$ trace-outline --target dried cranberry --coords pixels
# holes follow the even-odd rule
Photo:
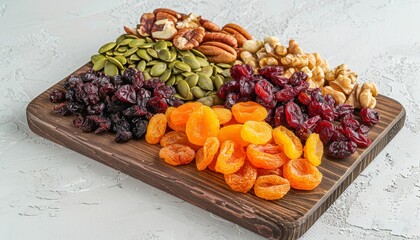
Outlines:
[[[353,114],[346,114],[341,120],[341,125],[344,127],[342,128],[349,127],[354,130],[355,130],[359,129],[360,125],[359,121],[358,121],[355,119]]]
[[[312,101],[309,105],[309,116],[312,117],[319,115],[323,119],[329,121],[333,121],[334,119],[334,113],[333,108],[332,108],[328,105],[326,103],[322,103],[317,101]]]
[[[305,81],[300,82],[297,86],[295,86],[296,91],[299,93],[305,91],[309,88],[309,83]]]
[[[132,86],[127,84],[120,87],[115,93],[116,98],[120,101],[122,102],[134,104],[136,103],[136,93],[133,87]]]
[[[115,92],[115,88],[112,83],[107,83],[100,87],[99,91],[99,95],[103,98],[106,96],[111,94]]]
[[[123,143],[129,141],[133,136],[131,132],[129,131],[117,131],[114,140],[117,143]]]
[[[368,126],[371,126],[377,124],[380,119],[379,113],[374,109],[372,108],[362,108],[360,112],[361,122]]]
[[[240,89],[239,82],[235,80],[230,80],[232,81],[227,82],[222,85],[218,91],[217,95],[221,98],[224,99],[226,99],[228,94],[231,93],[235,93],[239,92]],[[236,66],[235,64],[234,68]]]
[[[275,109],[269,109],[271,108],[267,109],[267,117],[265,118],[265,122],[266,122],[271,125],[273,125],[273,124]]]
[[[254,87],[256,95],[260,98],[267,103],[268,103],[272,102],[274,98],[272,90],[273,87],[271,83],[270,83],[266,80],[261,80],[257,82]]]
[[[175,97],[171,96],[171,97],[167,99],[167,102],[169,106],[177,107],[182,105],[183,103],[184,105],[184,101]]]
[[[53,103],[60,103],[64,101],[65,99],[65,92],[61,90],[55,89],[50,93],[49,100]]]
[[[242,78],[247,78],[252,75],[254,71],[252,67],[249,65],[245,64],[239,65],[241,64],[236,64],[238,65],[234,65],[230,70],[230,73],[232,78],[239,81]]]
[[[164,98],[157,96],[150,98],[147,103],[147,108],[150,112],[155,113],[165,113],[168,107],[166,100]]]
[[[145,83],[145,79],[143,73],[139,71],[133,76],[132,85],[135,90],[139,90]]]
[[[280,106],[276,108],[274,116],[274,124],[276,127],[281,125],[286,126],[287,124],[286,116],[284,110],[284,106]]]
[[[282,66],[276,65],[272,65],[274,66],[266,66],[259,69],[258,68],[258,73],[264,77],[268,79],[273,80],[272,77],[274,75],[278,75],[278,76],[283,74],[284,73],[284,69]]]
[[[144,136],[147,130],[148,122],[149,121],[138,119],[137,119],[133,121],[133,124],[132,133],[134,137],[135,138],[139,139]]]
[[[120,88],[124,83],[123,79],[121,75],[116,75],[112,77],[112,82],[116,89]]]
[[[256,96],[255,101],[256,102],[263,106],[268,110],[269,109],[273,109],[277,106],[277,102],[279,102],[275,99],[269,103],[267,103],[260,98]]]
[[[309,105],[311,101],[311,97],[310,94],[309,94],[306,92],[300,92],[298,95],[298,101],[304,105]]]
[[[307,74],[301,71],[297,71],[299,72],[296,72],[291,76],[289,80],[289,84],[293,85],[291,86],[296,86],[300,84],[302,81],[306,81],[308,77]]]
[[[175,93],[175,89],[171,86],[162,85],[160,86],[159,86],[153,90],[153,94],[154,96],[158,96],[164,98],[169,98]]]
[[[345,127],[344,130],[345,131],[344,133],[347,138],[353,142],[357,144],[358,147],[367,147],[371,144],[371,140],[367,135],[361,134],[360,134],[349,127]]]
[[[328,155],[332,157],[341,159],[351,155],[352,154],[356,151],[357,147],[358,146],[354,143],[350,141],[333,141],[328,147],[327,152],[326,150],[327,155]]]
[[[145,82],[143,87],[147,89],[152,90],[160,86],[164,85],[164,83],[158,78],[152,78],[146,81]]]
[[[68,85],[70,88],[74,88],[78,85],[83,83],[83,82],[80,76],[76,75],[71,75],[68,79],[67,81]]]
[[[76,116],[73,120],[73,125],[78,128],[82,128],[81,127],[84,121],[84,117],[83,116],[79,114],[79,115]]]
[[[272,74],[270,78],[274,85],[278,86],[283,87],[289,82],[289,79],[285,77],[280,74]]]
[[[131,117],[138,117],[146,115],[147,111],[147,109],[139,106],[138,105],[134,105],[134,106],[128,108],[123,111],[123,115]]]
[[[141,88],[143,86],[144,82],[144,76],[142,72],[135,68],[128,68],[126,69],[125,69],[122,77],[123,77],[128,83],[133,84],[133,87],[136,88],[134,85],[139,84],[141,85],[137,87]]]
[[[309,128],[303,127],[302,126],[297,128],[296,127],[295,134],[302,142],[305,142],[308,138],[309,136],[312,132]]]
[[[94,121],[92,119],[88,118],[87,117],[80,128],[84,131],[87,132],[91,132],[95,130],[95,125],[96,125]]]
[[[285,103],[290,101],[295,97],[296,97],[299,92],[294,88],[284,88],[276,93],[275,96],[278,101],[283,102]]]
[[[101,114],[105,107],[105,104],[102,102],[92,105],[89,105],[87,108],[87,110],[88,114],[92,115]]]
[[[312,130],[310,131],[314,131],[314,130],[318,123],[319,122],[321,121],[321,117],[320,116],[317,116],[310,118],[304,121],[301,125],[303,127]]]
[[[82,75],[82,81],[85,82],[89,82],[93,81],[97,79],[97,77],[94,73],[90,72],[86,72],[86,73]]]
[[[72,89],[70,89],[66,91],[65,95],[65,99],[68,101],[74,101],[75,99],[75,91]]]
[[[249,81],[245,79],[241,79],[240,81],[239,79],[239,88],[241,96],[248,97],[249,97],[253,96],[255,92],[254,91],[255,83],[251,81]]]
[[[85,108],[85,105],[83,103],[77,102],[73,101],[75,102],[69,102],[67,105],[69,111],[74,114],[83,112]]]
[[[69,111],[66,103],[60,103],[62,104],[55,105],[53,109],[54,113],[60,115],[64,116],[69,115],[70,111]]]
[[[226,98],[225,105],[224,103],[225,108],[231,109],[233,105],[237,103],[238,95],[235,93],[231,93],[233,92],[229,93],[228,93]]]
[[[327,104],[331,107],[333,108],[335,107],[335,103],[336,103],[334,98],[329,94],[325,94],[327,95],[324,95],[324,99]]]
[[[96,115],[91,115],[86,117],[86,120],[90,120],[94,122],[94,128],[96,128],[95,133],[98,134],[109,131],[111,127],[111,121],[107,118]]]
[[[370,129],[368,126],[361,124],[358,130],[356,131],[360,134],[369,134],[367,133],[371,130]]]
[[[334,126],[331,122],[324,120],[322,120],[318,122],[314,130],[314,132],[319,134],[321,141],[325,144],[329,143],[335,130]]]
[[[83,85],[83,90],[85,93],[82,98],[83,100],[87,105],[94,104],[98,103],[100,100],[98,93],[98,87],[91,83],[87,83]]]
[[[294,128],[298,128],[303,122],[303,117],[301,109],[296,103],[292,102],[288,102],[286,105],[284,110],[285,112],[287,122],[290,126]]]
[[[344,127],[343,129],[342,125],[336,125],[335,127],[335,131],[334,131],[332,136],[331,139],[333,141],[349,141],[349,139],[345,136],[344,131]]]
[[[353,114],[354,110],[354,107],[352,105],[346,104],[340,104],[335,107],[335,108],[339,118],[340,118],[348,114]]]

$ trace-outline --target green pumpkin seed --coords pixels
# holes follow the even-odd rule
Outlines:
[[[102,59],[105,59],[106,57],[100,54],[95,54],[97,55],[92,55],[91,57],[91,61],[94,65],[98,60]]]
[[[120,52],[125,52],[129,49],[128,48],[127,46],[121,46],[123,47],[118,47],[117,51]]]
[[[107,43],[100,47],[98,51],[100,53],[104,53],[108,51],[113,49],[116,45],[116,43],[114,42],[110,42],[108,43]]]
[[[168,64],[168,68],[173,69],[175,64],[178,62],[181,62],[178,60],[174,60],[176,61],[173,61]]]
[[[187,101],[195,99],[194,98],[194,97],[192,93],[190,92],[188,92],[186,99]]]
[[[182,97],[180,94],[176,93],[175,92],[174,97],[175,97],[182,100],[186,100],[186,98]]]
[[[185,72],[189,72],[191,71],[191,67],[187,64],[182,62],[177,62],[176,64],[175,62],[175,67],[180,70]]]
[[[203,89],[206,90],[213,90],[214,88],[212,80],[209,77],[209,76],[199,73],[198,75],[199,77],[198,82],[198,86]]]
[[[175,79],[176,79],[174,75],[172,75],[165,83],[167,86],[171,86],[175,84]]]
[[[197,57],[196,56],[196,60],[200,63],[200,67],[204,67],[209,65],[209,63],[205,58]]]
[[[104,57],[105,58],[101,58],[96,61],[95,62],[92,69],[95,71],[98,71],[104,68],[105,65],[108,60],[108,59]]]
[[[148,54],[154,58],[158,58],[158,54],[157,51],[151,48],[148,48],[147,51]]]
[[[137,39],[140,37],[135,36],[137,35],[126,34],[126,37],[129,38]]]
[[[127,38],[126,35],[127,34],[122,34],[124,35],[120,35],[116,40],[116,44],[120,45],[118,44],[123,40]]]
[[[129,59],[135,61],[139,61],[142,59],[136,54],[132,54],[134,55],[131,55]]]
[[[200,87],[196,86],[193,87],[192,86],[190,90],[194,97],[199,99],[200,98],[204,97],[206,93],[206,91],[202,90]]]
[[[164,50],[164,49],[166,50],[167,49],[167,45],[166,41],[162,40],[160,40],[156,42],[154,46],[154,49],[157,51]]]
[[[228,78],[224,78],[224,83],[225,83],[234,79],[231,77],[226,77]]]
[[[203,97],[199,99],[196,101],[201,103],[202,103],[202,104],[210,107],[213,106],[213,98],[211,97]]]
[[[194,56],[186,56],[183,58],[183,62],[187,64],[192,68],[190,69],[195,69],[200,68],[200,64]]]
[[[136,61],[130,59],[126,59],[126,60],[129,65],[134,64],[136,64]]]
[[[167,68],[167,65],[165,63],[161,62],[158,63],[157,63],[151,68],[150,72],[151,76],[156,77],[157,77],[163,74]]]
[[[200,73],[205,75],[209,77],[212,76],[213,72],[213,68],[210,66],[206,66],[204,67],[203,67]]]
[[[146,37],[145,39],[147,43],[154,43],[154,40],[149,37]]]
[[[175,84],[177,84],[182,80],[184,80],[183,76],[181,75],[175,75]]]
[[[108,60],[111,62],[120,69],[124,69],[124,66],[116,59],[112,57],[108,57]]]
[[[148,72],[146,71],[143,72],[143,73],[145,80],[148,80],[152,78]]]
[[[193,74],[185,78],[185,80],[191,88],[197,85],[197,84],[199,80],[199,76],[197,74]]]
[[[146,49],[151,47],[155,44],[153,43],[151,43],[145,42],[147,43],[142,44],[139,46],[137,47],[140,48]]]
[[[221,98],[216,94],[214,95],[209,96],[211,97],[213,101],[213,105],[223,105],[225,102],[225,100]]]
[[[158,63],[162,63],[160,61],[156,60],[151,60],[153,61],[149,61],[146,65],[148,66],[152,66]]]
[[[197,50],[193,49],[189,50],[195,55],[202,58],[206,59],[206,56],[204,54]]]
[[[231,64],[223,63],[217,63],[216,66],[226,69],[229,69],[233,66]]]
[[[222,76],[218,75],[216,75],[215,77],[214,75],[213,82],[213,83],[217,90],[221,89],[220,88],[224,83],[224,78]]]
[[[121,56],[115,56],[114,58],[119,61],[122,65],[125,65],[127,63],[127,59],[125,57]]]
[[[113,55],[116,56],[123,56],[124,54],[124,53],[116,51],[114,51],[113,54],[108,55],[111,56]]]
[[[195,68],[197,69],[192,69],[193,72],[201,72],[202,70],[202,68]]]
[[[170,52],[166,49],[162,49],[164,50],[160,50],[158,53],[158,58],[164,61],[168,62],[170,61],[172,57]]]
[[[177,49],[178,52],[180,56],[184,56],[188,54],[189,52],[186,50],[181,50]]]
[[[217,73],[218,74],[222,73],[223,69],[215,65],[213,67],[213,71]]]
[[[177,87],[177,91],[182,97],[187,98],[188,94],[189,92],[190,94],[190,88],[187,82],[183,80],[180,80],[177,84],[176,89]]]
[[[187,77],[191,75],[192,75],[196,74],[192,72],[182,72],[181,75],[185,77]]]
[[[166,82],[171,76],[171,71],[172,73],[171,69],[166,69],[160,77],[160,79],[164,82]]]
[[[130,56],[138,51],[138,48],[131,48],[125,52],[123,56],[125,57],[129,57]]]
[[[176,60],[177,56],[177,52],[174,50],[172,50],[170,51],[171,55],[171,59],[170,57],[169,62],[172,62]]]
[[[127,38],[123,40],[118,44],[122,46],[129,45],[129,43],[130,43],[134,40],[131,38]]]
[[[146,67],[144,71],[145,72],[149,73],[150,76],[150,69],[152,68],[148,68]]]
[[[146,62],[145,60],[141,60],[137,65],[137,67],[136,67],[139,71],[143,72],[145,70],[146,66]]]
[[[224,69],[221,73],[222,76],[226,77],[230,77],[231,76],[230,73],[230,69]]]
[[[117,66],[112,63],[113,62],[107,61],[106,62],[104,68],[104,73],[109,76],[114,76],[118,74],[119,72]]]
[[[136,68],[136,65],[135,64],[132,64],[128,65],[128,68]]]
[[[174,74],[178,74],[182,73],[182,71],[175,67],[174,68],[173,66],[172,71]]]
[[[139,49],[136,53],[139,57],[147,61],[151,61],[152,59],[152,58],[147,52],[145,49]]]
[[[207,96],[217,95],[217,91],[213,91],[215,90],[211,91],[207,91],[206,93],[206,97]]]
[[[145,39],[135,39],[129,43],[129,46],[130,48],[137,47],[137,48],[141,45],[145,43]]]

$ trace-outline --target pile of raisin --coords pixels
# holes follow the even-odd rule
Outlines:
[[[141,138],[145,135],[147,128],[149,119],[155,114],[160,113],[165,113],[168,106],[180,106],[184,102],[174,97],[176,90],[171,86],[166,86],[159,78],[153,78],[149,80],[145,80],[143,73],[133,68],[129,68],[125,70],[123,75],[117,75],[113,77],[107,76],[102,72],[98,72],[91,70],[79,75],[72,75],[65,81],[64,85],[65,91],[59,90],[53,90],[50,94],[50,101],[59,104],[54,107],[54,112],[61,115],[75,115],[73,122],[74,125],[86,132],[94,132],[97,134],[105,132],[115,132],[115,142],[120,143],[125,142],[133,138]]]
[[[327,154],[335,158],[343,158],[348,156],[355,152],[358,147],[368,147],[371,143],[371,139],[368,137],[369,127],[375,124],[379,121],[379,115],[376,110],[369,108],[365,108],[360,111],[360,119],[354,115],[355,109],[350,105],[340,104],[336,105],[334,98],[330,95],[322,95],[320,88],[309,89],[309,85],[306,81],[308,77],[304,72],[296,72],[289,78],[283,77],[284,69],[282,66],[267,66],[258,70],[258,74],[254,74],[254,69],[249,65],[236,65],[231,68],[231,72],[232,80],[222,85],[218,92],[218,96],[225,99],[225,107],[230,109],[235,104],[239,102],[254,101],[260,104],[266,108],[269,113],[265,121],[274,127],[281,125],[293,130],[298,137],[304,142],[308,138],[310,134],[314,132],[319,134],[322,141],[327,147]]]

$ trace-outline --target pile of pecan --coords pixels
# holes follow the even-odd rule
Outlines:
[[[150,13],[144,13],[141,17],[140,22],[135,29],[125,26],[124,29],[127,34],[129,34],[163,40],[171,40],[176,48],[180,50],[185,50],[196,49],[204,54],[210,62],[219,63],[231,63],[235,61],[240,50],[245,41],[253,39],[251,34],[239,25],[232,23],[227,24],[222,28],[210,21],[192,13],[188,14],[179,13],[170,9],[163,8],[159,8]]]

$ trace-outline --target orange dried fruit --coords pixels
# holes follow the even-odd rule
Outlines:
[[[250,121],[245,122],[241,131],[241,137],[246,141],[255,144],[265,144],[269,142],[272,138],[272,127],[267,123],[263,121],[254,121],[250,120]]]
[[[176,131],[180,131],[185,132],[185,124],[183,125],[179,125],[179,126],[172,123],[170,116],[172,112],[177,108],[174,107],[170,107],[166,110],[165,115],[167,119],[168,126],[173,130]]]
[[[243,166],[237,171],[231,174],[226,174],[225,173],[224,178],[227,184],[235,191],[245,193],[249,191],[253,186],[257,177],[257,169],[249,163],[245,162]]]
[[[164,135],[166,131],[167,124],[167,120],[165,115],[161,113],[157,114],[155,114],[149,121],[145,137],[147,143],[152,144],[158,144]]]
[[[304,148],[304,156],[309,162],[315,166],[321,165],[320,164],[322,159],[324,147],[322,142],[320,139],[319,134],[313,133],[312,132],[306,141]]]
[[[212,162],[216,154],[219,149],[219,140],[215,137],[208,137],[203,147],[198,150],[196,154],[196,165],[198,170],[202,170],[206,169],[208,165]]]
[[[163,147],[165,147],[174,144],[181,144],[186,145],[190,147],[194,150],[198,150],[200,147],[189,142],[187,135],[183,132],[177,131],[170,131],[165,134],[160,141],[160,145]]]
[[[194,158],[195,157],[195,153],[193,149],[185,145],[179,144],[174,144],[161,148],[159,152],[159,157],[164,159],[165,162],[171,165],[178,166],[176,165],[181,165],[190,163]]]
[[[322,173],[318,169],[318,168],[305,159],[300,158],[298,159],[291,160],[283,166],[283,176],[288,179],[292,188],[300,190],[311,190],[317,187],[321,183],[322,177]]]
[[[218,136],[217,135],[218,138],[221,143],[227,140],[231,140],[242,146],[246,146],[250,143],[242,139],[241,135],[241,131],[243,127],[243,125],[241,124],[234,124],[232,125],[231,125],[220,128]]]
[[[246,155],[246,153],[242,146],[230,140],[225,140],[221,145],[217,159],[215,168],[217,172],[219,172],[225,174],[231,174],[239,170],[243,165],[245,161]]]
[[[234,117],[238,122],[243,123],[244,123],[249,120],[259,121],[263,121],[267,116],[268,113],[266,109],[261,105],[255,102],[249,101],[245,102],[243,102],[237,103],[232,106],[232,113]]]
[[[219,120],[219,123],[222,124],[228,123],[232,118],[232,113],[229,109],[225,108],[217,107],[212,107],[213,112],[214,112]]]
[[[267,169],[257,168],[257,176],[270,175],[274,175],[283,176],[282,169],[282,167],[278,167],[280,168],[272,169]]]
[[[219,131],[220,125],[216,115],[210,107],[202,105],[194,111],[188,119],[186,126],[186,133],[190,142],[197,145],[202,146],[204,145],[207,138],[212,137],[217,137]],[[175,110],[171,115],[174,114]]]
[[[195,110],[202,106],[202,103],[198,102],[187,102],[178,107],[174,110],[172,112],[170,115],[171,122],[175,125],[180,126],[185,125],[187,122],[190,116],[194,111]]]
[[[217,157],[219,154],[219,150],[215,155],[215,156],[211,162],[207,167],[208,169],[214,172],[216,172],[215,165],[216,167]]]
[[[291,159],[296,159],[300,157],[301,157],[303,150],[302,144],[299,138],[291,131],[283,126],[279,126],[274,129],[273,130],[273,137],[277,145],[279,145],[284,151],[287,157]]]
[[[269,169],[275,169],[280,167],[288,161],[290,160],[284,153],[277,145],[271,144],[262,145],[250,144],[247,148],[246,153],[247,151],[247,156],[249,160],[254,166],[258,168]]]
[[[232,117],[230,121],[222,125],[224,126],[228,126],[238,124],[242,124],[240,123],[233,117]]]
[[[268,200],[274,200],[281,199],[290,189],[290,184],[288,180],[284,178],[277,175],[265,175],[261,176],[258,176],[255,182],[254,187],[254,193],[259,197]]]

